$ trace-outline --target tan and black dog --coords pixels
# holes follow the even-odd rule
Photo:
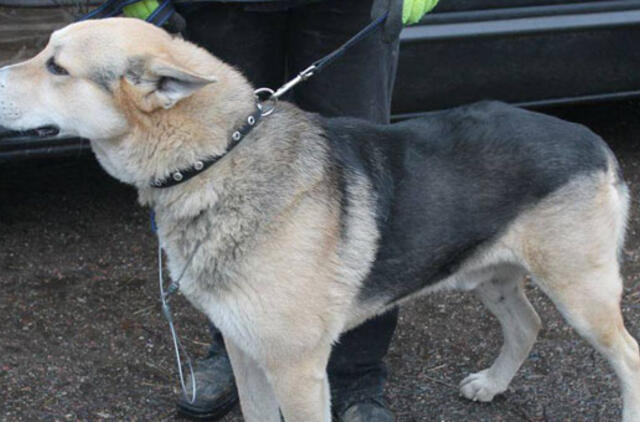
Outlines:
[[[625,329],[619,307],[622,289],[618,257],[624,238],[629,197],[613,154],[600,138],[582,126],[497,103],[483,103],[431,114],[426,117],[384,127],[353,119],[324,119],[282,102],[231,150],[226,151],[236,131],[255,110],[254,90],[240,73],[199,48],[140,21],[118,18],[74,24],[53,34],[47,47],[36,58],[0,70],[0,125],[17,131],[53,125],[65,135],[88,137],[97,158],[109,174],[138,188],[140,202],[156,210],[159,240],[168,255],[171,274],[176,277],[195,252],[181,285],[181,292],[223,332],[237,380],[245,420],[252,422],[280,422],[280,409],[287,422],[330,422],[329,388],[325,369],[332,345],[344,331],[412,296],[439,289],[474,290],[501,323],[505,343],[492,366],[463,379],[460,393],[471,400],[488,401],[505,389],[533,346],[541,321],[525,296],[522,284],[527,273],[552,300],[570,324],[609,361],[619,378],[624,401],[623,421],[640,422],[640,358],[637,343]],[[160,190],[154,184],[212,157],[221,158],[212,166],[186,182]]]

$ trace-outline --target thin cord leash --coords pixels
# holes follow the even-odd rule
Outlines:
[[[202,245],[202,239],[196,245],[193,251],[184,266],[178,278],[170,283],[166,290],[164,281],[162,248],[159,241],[157,250],[158,270],[160,297],[162,312],[169,326],[175,353],[181,388],[184,396],[187,401],[192,404],[195,402],[197,395],[197,390],[192,361],[190,356],[183,345],[178,336],[174,325],[173,318],[169,302],[172,295],[179,290],[182,279],[197,253]],[[191,394],[189,398],[182,365],[181,353],[184,354],[191,378]],[[152,229],[155,233],[157,229],[155,221],[155,215],[151,211],[151,223]]]
[[[194,403],[196,399],[197,393],[192,362],[188,353],[178,338],[174,325],[171,310],[169,304],[170,295],[173,293],[174,289],[170,288],[175,284],[172,283],[167,291],[164,290],[162,248],[158,245],[158,270],[159,278],[160,296],[162,307],[162,312],[169,325],[169,327],[175,352],[180,382],[183,394],[190,403]],[[187,394],[187,389],[182,366],[181,351],[184,354],[190,373],[192,381],[191,398]]]

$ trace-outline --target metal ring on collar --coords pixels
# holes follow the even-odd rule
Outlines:
[[[278,99],[274,95],[275,91],[269,88],[260,88],[254,91],[255,99],[256,97],[257,106],[261,111],[261,116],[263,117],[272,114],[276,107]],[[272,103],[270,107],[265,108],[264,104],[268,103],[268,101]],[[268,97],[263,100],[261,96],[264,94],[268,94]]]

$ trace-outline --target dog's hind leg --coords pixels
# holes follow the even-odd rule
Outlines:
[[[544,281],[544,289],[566,319],[576,330],[585,339],[606,358],[617,374],[621,385],[624,405],[623,414],[623,422],[640,422],[640,357],[638,344],[625,328],[620,308],[620,298],[622,290],[622,280],[618,273],[617,263],[612,263],[608,269],[604,268],[581,275],[580,279],[573,279],[574,282],[559,286],[551,281]]]
[[[621,384],[624,405],[623,422],[640,422],[640,355],[637,342],[626,330],[620,308],[623,284],[620,274],[617,254],[623,241],[628,205],[627,189],[617,178],[613,170],[601,177],[591,177],[578,180],[560,191],[545,204],[532,212],[520,227],[521,239],[525,260],[531,271],[535,281],[554,303],[565,318],[576,330],[584,338],[606,358],[615,371]]]
[[[279,407],[275,395],[263,369],[249,356],[228,340],[225,340],[226,348],[230,358],[238,391],[243,416],[245,422],[281,422]]]
[[[528,300],[523,289],[524,275],[520,270],[508,275],[495,278],[480,285],[476,289],[476,293],[486,306],[500,322],[504,340],[499,356],[490,367],[467,377],[460,383],[460,393],[470,400],[487,402],[492,400],[495,395],[505,391],[513,377],[528,355],[535,341],[541,325],[540,318]]]

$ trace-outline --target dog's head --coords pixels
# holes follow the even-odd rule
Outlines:
[[[194,138],[199,130],[203,132],[220,127],[220,123],[234,116],[234,107],[244,110],[253,106],[251,87],[239,73],[195,45],[174,37],[150,24],[135,19],[114,18],[75,23],[53,33],[46,48],[30,60],[0,69],[0,126],[13,130],[28,130],[48,126],[59,128],[61,135],[81,136],[103,144],[108,150],[110,143],[133,137],[140,142],[151,139],[167,138],[169,130],[160,133],[162,128],[170,128],[173,135],[181,127],[190,131],[187,137]],[[166,142],[176,142],[175,137]],[[129,142],[131,148],[136,144]]]

